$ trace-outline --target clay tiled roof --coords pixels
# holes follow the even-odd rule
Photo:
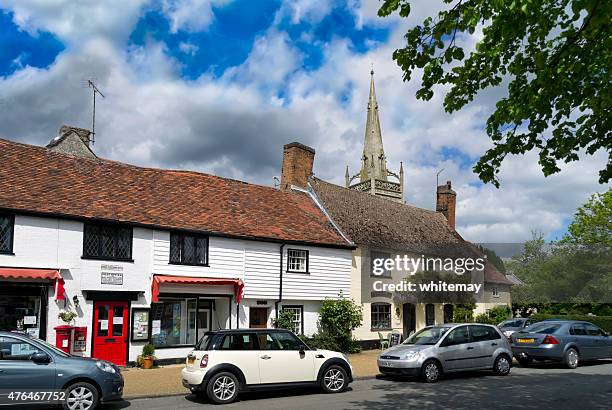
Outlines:
[[[100,219],[168,229],[181,229],[205,232],[225,236],[343,247],[353,247],[338,232],[308,195],[300,192],[284,192],[271,188],[195,172],[166,170],[138,167],[107,160],[82,158],[58,153],[42,147],[27,145],[0,139],[0,209],[5,209],[70,217]]]
[[[310,185],[333,221],[348,238],[358,245],[366,245],[374,248],[395,250],[401,252],[411,252],[450,257],[479,257],[483,255],[475,246],[461,237],[455,230],[451,228],[443,214],[378,197],[367,193],[345,188],[314,177],[310,181]],[[491,263],[486,263],[484,272],[485,282],[511,284]]]

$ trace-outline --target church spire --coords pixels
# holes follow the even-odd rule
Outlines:
[[[367,115],[365,131],[364,146],[362,158],[362,165],[359,179],[363,182],[372,178],[384,181],[387,181],[387,175],[386,158],[383,146],[376,95],[374,81],[374,69],[370,71],[371,76],[369,96],[367,108]]]
[[[361,160],[361,169],[358,174],[351,176],[347,166],[345,174],[345,184],[347,188],[369,193],[378,196],[399,202],[403,202],[404,190],[403,178],[404,180],[403,164],[400,165],[400,170],[399,175],[388,170],[383,145],[374,81],[374,71],[372,67],[370,72],[371,76],[370,83],[370,88],[367,109],[367,114],[363,152]],[[388,179],[390,175],[399,181],[397,182]],[[355,183],[352,182],[359,177],[359,182]]]

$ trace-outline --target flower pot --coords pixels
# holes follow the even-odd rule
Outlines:
[[[145,357],[143,358],[142,359],[142,368],[145,369],[151,369],[153,366],[154,362],[154,358],[152,357]]]

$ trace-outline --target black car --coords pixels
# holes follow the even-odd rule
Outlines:
[[[72,356],[45,342],[20,333],[0,331],[0,385],[3,391],[0,404],[17,404],[58,403],[70,410],[93,410],[102,402],[122,399],[124,381],[118,367],[111,363],[99,360]]]

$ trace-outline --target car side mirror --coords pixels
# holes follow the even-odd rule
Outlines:
[[[31,361],[38,364],[45,364],[50,363],[51,359],[49,355],[43,352],[38,352],[31,355],[30,358]]]
[[[300,345],[299,349],[299,353],[302,355],[305,354],[305,347],[304,345]]]

